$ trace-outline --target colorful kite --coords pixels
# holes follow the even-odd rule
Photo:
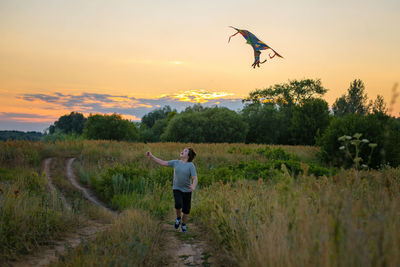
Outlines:
[[[267,60],[260,62],[260,54],[261,54],[260,50],[272,49],[271,50],[275,53],[271,56],[269,53],[269,58],[271,59],[277,56],[281,58],[283,58],[283,57],[270,47],[258,39],[255,35],[250,32],[246,30],[237,29],[237,28],[230,26],[232,28],[236,30],[237,30],[237,32],[231,36],[230,36],[228,41],[229,43],[231,38],[239,33],[247,40],[247,43],[251,45],[254,51],[254,55],[255,59],[254,63],[252,65],[253,68],[261,66],[258,64],[262,64],[266,62]]]

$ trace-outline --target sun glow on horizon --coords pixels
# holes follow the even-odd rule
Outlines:
[[[190,90],[179,93],[166,95],[161,95],[160,98],[167,97],[173,98],[183,102],[199,103],[201,103],[199,104],[206,103],[210,100],[223,98],[224,97],[231,96],[235,95],[233,93],[223,92],[209,92],[205,90]]]

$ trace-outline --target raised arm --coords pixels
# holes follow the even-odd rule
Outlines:
[[[152,155],[153,154],[149,151],[147,151],[146,154],[147,157],[150,158],[157,163],[163,166],[168,166],[168,161],[165,161],[158,158]]]

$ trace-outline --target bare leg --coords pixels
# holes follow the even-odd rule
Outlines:
[[[180,217],[181,217],[181,209],[176,209],[176,212],[177,218]]]
[[[188,216],[188,214],[183,213],[182,223],[185,224],[186,224]]]

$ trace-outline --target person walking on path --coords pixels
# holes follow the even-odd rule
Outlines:
[[[180,160],[175,160],[165,161],[160,159],[156,157],[149,151],[146,152],[146,156],[162,166],[174,167],[173,188],[173,194],[175,202],[176,216],[177,215],[174,226],[177,230],[181,224],[182,232],[187,232],[187,228],[186,224],[191,207],[191,196],[197,185],[198,180],[195,166],[192,162],[196,155],[196,154],[192,148],[185,148],[180,154]],[[191,178],[193,181],[192,183]]]

